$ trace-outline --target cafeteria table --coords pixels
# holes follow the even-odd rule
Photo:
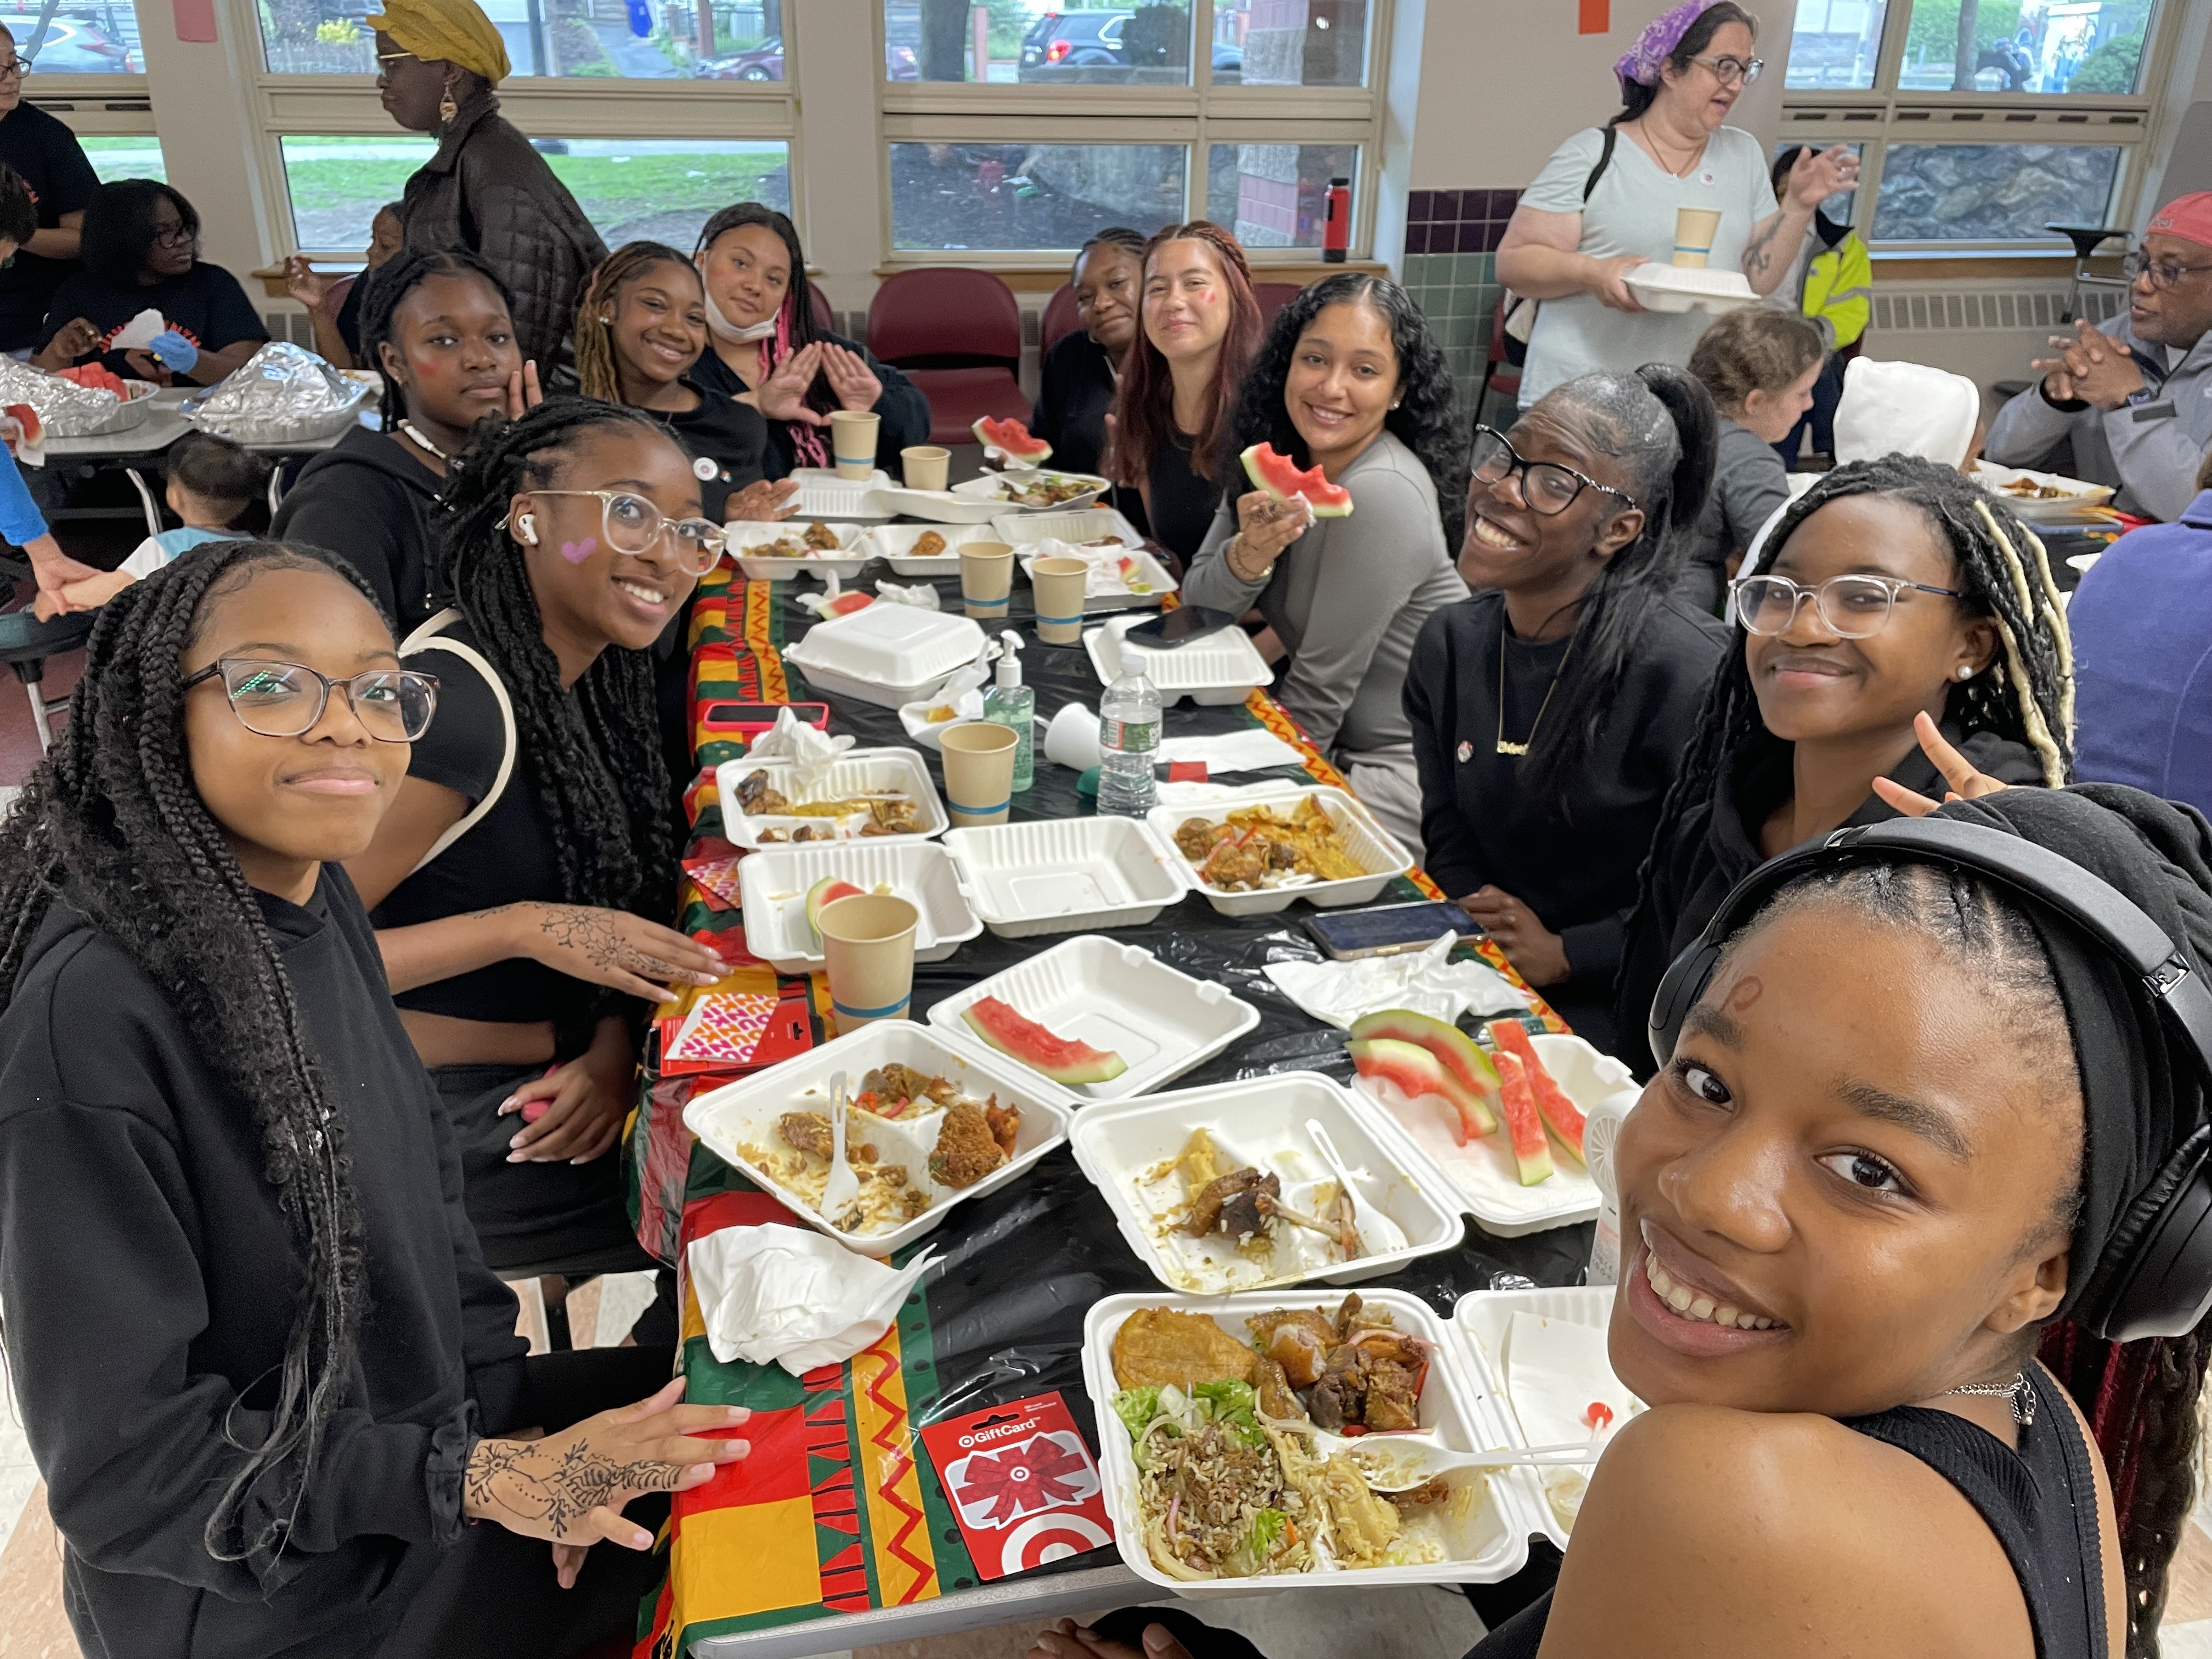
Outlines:
[[[1109,1545],[1075,1554],[1062,1541],[1003,1577],[971,1559],[947,1498],[914,1431],[929,1422],[1058,1391],[1096,1453],[1095,1422],[1079,1375],[1084,1312],[1103,1295],[1162,1289],[1123,1241],[1105,1202],[1062,1146],[1008,1187],[963,1203],[919,1244],[943,1255],[880,1340],[848,1363],[793,1377],[777,1367],[715,1361],[683,1261],[684,1246],[720,1227],[788,1218],[788,1212],[691,1139],[680,1121],[684,1102],[729,1077],[658,1077],[647,1069],[624,1144],[626,1182],[641,1243],[680,1272],[682,1365],[693,1402],[750,1405],[751,1455],[676,1500],[659,1542],[667,1577],[641,1610],[638,1654],[775,1659],[1077,1613],[1158,1598]],[[1261,971],[1271,961],[1320,959],[1297,921],[1309,907],[1243,919],[1224,917],[1192,894],[1145,926],[1112,931],[1188,974],[1219,981],[1260,1012],[1261,1023],[1229,1052],[1175,1080],[1174,1088],[1297,1069],[1351,1077],[1341,1033],[1304,1015]],[[854,733],[861,747],[908,744],[893,710],[812,691],[780,654],[812,621],[793,596],[813,583],[744,581],[723,569],[702,581],[691,622],[693,714],[708,700],[828,702],[832,733]],[[1591,1245],[1589,1223],[1509,1239],[1491,1237],[1470,1221],[1465,1244],[1369,1283],[1419,1294],[1442,1313],[1471,1289],[1577,1283]],[[1074,700],[1095,708],[1101,689],[1082,649],[1037,641],[1025,583],[1017,580],[1009,623],[1024,635],[1024,668],[1042,720]],[[1342,781],[1262,691],[1241,706],[1168,708],[1168,735],[1223,732],[1261,724],[1294,744],[1305,763],[1268,775],[1299,783]],[[1074,935],[1006,940],[986,931],[943,962],[916,966],[913,1012]],[[711,769],[742,750],[720,740],[701,744],[688,866],[733,851],[721,838]],[[825,1040],[826,988],[755,964],[738,969],[745,988],[781,995],[813,1042]],[[1035,787],[1013,798],[1016,820],[1087,814],[1071,772],[1047,760],[1039,746]],[[712,893],[687,880],[684,925],[739,961],[741,917]],[[1378,902],[1437,896],[1419,872],[1395,881]],[[945,609],[959,606],[957,580],[937,584]],[[1537,1000],[1528,1024],[1564,1030]],[[1505,960],[1486,941],[1472,947],[1510,976]],[[1322,1300],[1341,1293],[1316,1285],[1302,1293]]]

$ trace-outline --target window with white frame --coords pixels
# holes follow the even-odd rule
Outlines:
[[[1321,246],[1331,182],[1342,179],[1352,189],[1354,256],[1368,251],[1382,101],[1375,83],[1386,57],[1390,0],[1157,0],[1111,5],[1068,0],[879,0],[888,249],[896,264],[1003,255],[1005,264],[1054,264],[1098,229],[1118,224],[1147,233],[1188,218],[1209,217],[1233,229],[1256,262],[1311,258]]]
[[[1789,44],[1781,135],[1784,143],[1853,143],[1864,158],[1862,185],[1850,214],[1870,243],[1894,252],[2066,248],[2069,239],[2054,227],[2124,225],[2147,160],[2153,86],[2184,9],[2178,0],[1799,0]]]

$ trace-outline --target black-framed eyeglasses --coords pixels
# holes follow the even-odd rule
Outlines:
[[[671,538],[678,567],[692,576],[704,575],[714,568],[727,540],[724,527],[703,519],[670,520],[651,501],[633,493],[611,490],[540,489],[528,492],[538,495],[592,496],[602,501],[602,531],[611,548],[629,556],[645,556],[664,534]]]
[[[0,82],[14,79],[20,79],[33,71],[33,64],[29,61],[18,58],[0,64]]]
[[[1633,497],[1559,464],[1529,460],[1519,455],[1504,434],[1486,425],[1477,425],[1470,459],[1471,475],[1477,482],[1495,485],[1517,471],[1522,495],[1530,509],[1546,517],[1564,514],[1584,490],[1595,490],[1615,496],[1629,509],[1638,506]]]
[[[1784,576],[1760,574],[1738,579],[1732,586],[1739,618],[1749,633],[1765,636],[1780,635],[1792,626],[1802,604],[1812,599],[1821,621],[1830,632],[1842,638],[1866,638],[1879,633],[1892,617],[1897,593],[1909,590],[1964,600],[1967,596],[1961,592],[1885,575],[1853,574],[1836,576],[1817,585],[1805,586]]]
[[[269,737],[296,737],[313,730],[321,719],[332,689],[343,688],[356,719],[374,740],[391,743],[412,743],[426,732],[434,711],[439,681],[434,676],[399,669],[371,670],[342,679],[331,678],[306,665],[265,659],[225,658],[185,679],[186,691],[207,679],[221,677],[234,714],[249,731]]]
[[[1731,56],[1705,57],[1693,57],[1690,61],[1705,68],[1711,72],[1723,87],[1741,83],[1747,86],[1758,79],[1765,65],[1761,58],[1740,59]]]
[[[2212,271],[2212,263],[2186,264],[2170,259],[2156,260],[2145,250],[2140,248],[2128,253],[2122,265],[2125,278],[2130,284],[2147,276],[2154,289],[2170,290],[2185,277]]]
[[[184,223],[169,227],[155,228],[151,238],[153,244],[158,246],[179,246],[189,245],[195,240],[198,233],[195,228]]]

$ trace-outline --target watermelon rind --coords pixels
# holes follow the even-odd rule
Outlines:
[[[1482,1101],[1461,1085],[1431,1051],[1419,1044],[1386,1037],[1349,1041],[1346,1048],[1360,1076],[1386,1078],[1410,1098],[1431,1094],[1443,1099],[1455,1109],[1454,1133],[1455,1144],[1464,1146],[1469,1139],[1494,1132],[1498,1124]]]
[[[1554,1172],[1550,1146],[1524,1067],[1518,1055],[1503,1051],[1496,1057],[1501,1087],[1501,1109],[1521,1184],[1532,1187],[1551,1178]]]
[[[1560,1152],[1578,1169],[1587,1168],[1584,1147],[1586,1117],[1545,1067],[1525,1028],[1514,1020],[1491,1021],[1486,1028],[1495,1047],[1513,1054],[1522,1060],[1540,1116]]]
[[[1104,1083],[1120,1076],[1128,1068],[1120,1054],[1060,1036],[1021,1014],[1000,999],[986,996],[960,1011],[964,1022],[986,1043],[1057,1083],[1070,1085]]]
[[[978,443],[1003,455],[1011,463],[1033,469],[1049,459],[1054,452],[1050,443],[1029,433],[1022,422],[1011,419],[1001,421],[986,416],[975,422],[971,429]]]
[[[1240,453],[1240,460],[1254,487],[1279,502],[1303,495],[1315,518],[1339,518],[1351,515],[1353,501],[1347,489],[1328,482],[1321,467],[1300,470],[1289,459],[1265,442],[1249,447]]]
[[[866,890],[843,878],[833,876],[821,878],[810,888],[805,900],[805,911],[809,927],[818,938],[820,915],[828,904],[843,897],[863,895]]]
[[[1495,1110],[1498,1091],[1498,1078],[1488,1055],[1464,1032],[1455,1024],[1413,1010],[1395,1009],[1375,1012],[1362,1017],[1350,1027],[1353,1039],[1389,1039],[1417,1044],[1430,1052],[1471,1101],[1477,1133],[1488,1134],[1498,1127]]]

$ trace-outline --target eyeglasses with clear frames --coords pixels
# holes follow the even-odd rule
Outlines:
[[[1689,60],[1710,70],[1724,88],[1740,83],[1747,86],[1757,80],[1764,68],[1764,60],[1759,58],[1741,59],[1729,56],[1710,57],[1699,56]]]
[[[265,659],[225,658],[185,678],[182,688],[187,691],[204,681],[221,677],[234,715],[251,732],[276,738],[300,736],[313,729],[323,717],[331,690],[343,688],[356,717],[374,740],[390,743],[412,743],[426,732],[434,711],[439,681],[434,676],[399,669],[371,670],[342,679],[331,678],[306,665]]]
[[[703,576],[714,568],[727,540],[724,528],[704,519],[669,520],[653,503],[633,493],[610,490],[538,489],[528,493],[548,496],[592,496],[602,501],[602,531],[611,548],[629,556],[644,556],[665,533],[671,537],[679,568],[693,576]]]
[[[1616,497],[1630,510],[1638,506],[1633,497],[1559,464],[1528,460],[1518,455],[1504,435],[1486,425],[1477,425],[1470,458],[1472,477],[1478,482],[1495,485],[1516,471],[1520,474],[1522,496],[1530,509],[1545,517],[1565,513],[1585,490],[1596,490]]]
[[[1840,638],[1868,638],[1881,631],[1892,617],[1897,594],[1908,590],[1964,600],[1967,596],[1959,591],[1884,575],[1856,574],[1836,576],[1817,585],[1805,586],[1782,576],[1759,574],[1739,579],[1732,585],[1739,617],[1748,632],[1763,636],[1780,635],[1792,627],[1801,605],[1810,599],[1825,628]]]

